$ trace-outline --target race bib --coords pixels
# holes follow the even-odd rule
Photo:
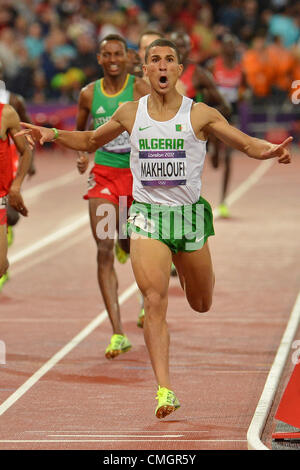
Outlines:
[[[7,207],[8,203],[8,196],[2,196],[4,197],[0,197],[0,209],[5,209]]]
[[[154,151],[151,150],[147,151],[139,151],[139,166],[140,180],[143,186],[162,186],[171,187],[181,185],[186,185],[186,155],[185,151],[181,150],[167,151],[163,150],[159,151]]]
[[[131,149],[130,144],[129,135],[127,131],[124,131],[124,132],[114,139],[102,147],[103,150],[107,152],[114,153],[122,154],[125,153],[129,153]]]

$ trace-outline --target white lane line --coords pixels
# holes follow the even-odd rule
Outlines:
[[[32,433],[45,434],[50,435],[50,433],[56,433],[55,435],[59,434],[68,433],[72,433],[76,436],[76,433],[82,433],[91,434],[95,433],[103,435],[116,433],[120,431],[112,430],[105,430],[107,431],[101,430],[97,431],[87,430],[67,430],[69,431],[61,430],[54,431],[52,430],[30,430],[26,431],[26,430],[22,433]],[[132,429],[127,431],[122,429],[122,433],[138,433],[138,437],[142,437],[141,434],[145,434],[149,433],[153,434],[157,433],[164,433],[167,431],[163,430],[153,430],[149,431],[136,429]],[[212,431],[206,430],[180,430],[180,433],[207,433]],[[160,434],[159,435],[156,437],[160,437]]]
[[[273,165],[275,159],[271,159],[269,160],[265,160],[260,163],[257,167],[244,182],[239,185],[226,199],[228,206],[230,206],[244,195],[250,188],[256,184]]]
[[[72,170],[72,171],[60,176],[39,184],[31,188],[26,189],[22,191],[22,195],[25,200],[31,199],[41,195],[45,192],[58,188],[72,182],[78,178],[79,179],[81,175],[79,174],[77,170]]]
[[[292,342],[300,322],[300,291],[295,303],[292,311],[285,331],[272,366],[268,375],[264,388],[247,433],[248,449],[251,450],[271,450],[261,442],[261,436],[274,399],[279,382],[290,351]]]
[[[102,433],[98,435],[91,434],[93,435],[85,435],[79,434],[73,435],[65,434],[67,435],[53,434],[49,434],[48,437],[56,437],[60,438],[69,437],[79,438],[80,437],[84,437],[88,439],[93,438],[99,438],[97,437],[104,438],[135,438],[139,439],[141,436],[137,435],[123,434],[118,435],[114,434],[104,434]],[[184,436],[183,434],[173,435],[175,434],[171,435],[164,434],[162,435],[150,435],[146,437],[153,438],[157,438],[159,439],[163,437],[164,438],[179,438]]]
[[[38,324],[45,323],[77,323],[82,320],[82,319],[74,317],[72,318],[61,318],[57,319],[51,318],[0,318],[0,323],[6,323],[4,322],[13,323],[40,323]]]
[[[97,328],[107,318],[107,314],[106,310],[104,310],[94,319],[78,334],[53,356],[39,369],[21,386],[6,400],[0,405],[0,416],[2,415],[17,401],[42,377],[81,342]],[[135,282],[130,286],[120,295],[119,300],[120,306],[138,290],[136,283]]]
[[[91,442],[108,442],[106,443],[115,442],[160,442],[156,439],[139,439],[135,440],[125,439],[114,439],[110,441],[103,439],[94,439],[86,440],[88,439],[74,440],[61,440],[51,439],[53,440],[46,439],[41,440],[0,440],[0,443],[54,443],[54,442],[58,443],[62,443],[69,442],[67,443],[78,442],[84,443]],[[248,442],[244,439],[185,439],[175,440],[169,439],[168,442],[200,442],[198,443],[205,442],[218,442],[216,443],[229,442],[233,443],[240,442],[244,443]]]
[[[38,241],[23,249],[18,252],[10,257],[9,256],[9,261],[11,265],[33,254],[52,243],[54,243],[60,240],[85,225],[89,222],[89,217],[87,213],[84,213],[84,215],[80,214],[75,221],[56,231]]]
[[[14,277],[15,276],[20,274],[28,269],[30,269],[36,265],[46,261],[54,256],[58,256],[61,253],[87,238],[90,237],[90,230],[86,230],[82,230],[77,234],[73,235],[60,243],[59,246],[55,246],[55,253],[53,253],[53,250],[48,250],[41,254],[40,253],[38,257],[34,257],[11,269],[10,270]],[[17,320],[22,322],[22,319]],[[0,321],[4,321],[2,318]],[[12,262],[9,263],[12,265]]]
[[[107,314],[106,309],[102,313],[93,320],[76,336],[51,358],[5,401],[0,406],[0,417],[43,376],[66,355],[73,349],[107,318]],[[55,232],[16,254],[11,261],[12,264],[34,253],[48,245],[69,234],[89,221],[87,214],[80,219],[72,224]],[[234,191],[237,193],[231,204],[245,193],[245,187],[248,189],[264,175],[267,170],[271,165],[266,165],[266,161],[262,161],[256,170]],[[126,289],[124,293],[120,296],[119,301],[121,306],[130,296],[138,290],[135,282]],[[250,178],[250,184],[246,183]],[[259,170],[260,166],[263,169]]]

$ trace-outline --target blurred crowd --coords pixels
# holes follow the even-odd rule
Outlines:
[[[209,0],[61,0],[2,0],[0,8],[0,58],[3,68],[6,87],[13,92],[20,94],[31,103],[43,103],[51,101],[74,102],[82,86],[101,76],[102,72],[96,58],[98,41],[110,33],[117,33],[126,38],[129,48],[137,50],[140,36],[146,29],[154,29],[169,37],[173,31],[188,33],[192,41],[191,59],[203,66],[221,53],[222,38],[227,32],[236,36],[238,43],[237,49],[251,96],[259,102],[275,98],[283,101],[291,96],[291,83],[300,77],[300,1],[292,0]]]

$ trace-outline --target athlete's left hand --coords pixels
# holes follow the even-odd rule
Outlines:
[[[8,196],[9,205],[12,207],[23,216],[27,216],[28,214],[28,210],[24,203],[22,196],[19,190],[15,189],[11,186]]]
[[[278,160],[278,163],[282,163],[286,164],[291,163],[291,154],[289,148],[288,150],[288,145],[292,142],[293,138],[294,137],[288,137],[288,138],[284,140],[281,144],[277,145],[276,144],[272,144],[271,148],[267,151],[262,154],[262,159],[276,158],[277,156]]]
[[[85,152],[78,152],[77,164],[77,168],[80,174],[83,174],[86,170],[88,168],[89,162],[89,157],[87,153]]]

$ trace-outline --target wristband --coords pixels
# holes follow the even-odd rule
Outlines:
[[[54,136],[52,140],[54,140],[58,139],[59,135],[59,133],[57,129],[55,128],[50,128],[53,130],[54,134]]]

